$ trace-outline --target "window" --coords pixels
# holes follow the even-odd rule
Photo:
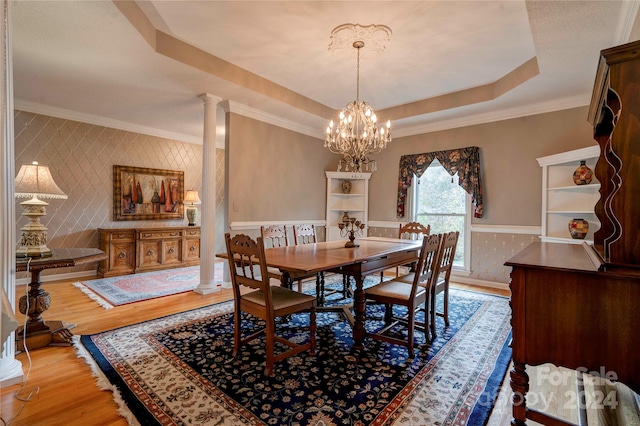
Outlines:
[[[436,159],[430,165],[420,178],[415,177],[411,186],[412,190],[412,220],[416,221],[425,225],[430,225],[432,234],[454,231],[460,231],[454,264],[455,269],[469,270],[469,255],[468,232],[471,215],[471,197],[463,188],[458,185],[458,175],[451,176]]]

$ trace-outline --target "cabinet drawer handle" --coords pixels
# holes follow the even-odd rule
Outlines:
[[[196,250],[196,246],[190,246],[189,249],[192,253],[194,251]]]
[[[121,257],[121,259],[126,257],[126,252],[120,252],[118,256],[120,259]]]
[[[154,234],[148,233],[144,233],[143,236],[146,237],[150,237]]]
[[[148,250],[146,254],[148,255],[146,256],[150,256],[154,254],[154,251],[152,250]]]
[[[173,247],[169,249],[168,252],[169,254],[173,254],[175,251],[175,250]]]
[[[176,232],[174,233],[170,233],[170,236],[175,236],[180,234]]]

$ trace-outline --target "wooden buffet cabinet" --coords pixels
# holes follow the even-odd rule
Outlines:
[[[107,259],[100,262],[98,268],[98,276],[105,277],[138,273],[170,268],[198,265],[200,261],[200,227],[187,227],[117,228],[99,228],[100,242],[99,248],[107,254]]]
[[[594,372],[624,384],[640,394],[640,342],[638,329],[640,322],[640,199],[637,192],[640,187],[640,41],[602,50],[588,119],[594,125],[594,139],[598,142],[600,153],[595,169],[596,178],[601,183],[599,200],[595,207],[595,213],[602,226],[594,235],[593,245],[585,243],[581,245],[545,242],[535,242],[505,263],[511,267],[512,353],[513,366],[510,375],[514,426],[525,425],[527,419],[550,425],[564,425],[569,423],[527,407],[526,400],[529,384],[526,366],[548,363],[572,369]]]

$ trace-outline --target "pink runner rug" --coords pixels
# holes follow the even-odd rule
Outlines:
[[[200,281],[200,266],[179,268],[129,275],[80,281],[73,284],[103,307],[107,309],[126,304],[189,291],[195,289]],[[221,286],[222,282],[223,262],[216,262],[214,270],[214,281]]]

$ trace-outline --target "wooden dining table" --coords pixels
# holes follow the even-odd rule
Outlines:
[[[282,273],[282,285],[291,288],[292,282],[299,277],[308,276],[321,272],[333,272],[353,277],[355,281],[353,309],[353,316],[348,307],[341,307],[347,318],[351,323],[353,328],[354,350],[362,349],[365,335],[365,297],[363,287],[365,277],[385,270],[417,261],[422,242],[418,240],[413,240],[377,237],[358,238],[359,247],[346,248],[344,240],[273,248],[265,249],[267,266],[279,268]]]

